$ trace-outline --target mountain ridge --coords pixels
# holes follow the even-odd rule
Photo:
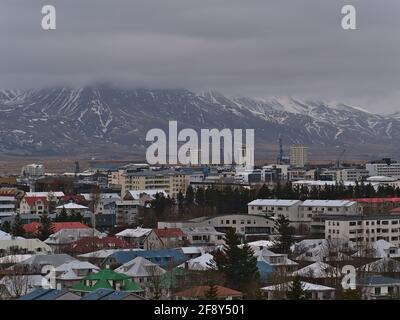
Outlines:
[[[375,157],[384,156],[397,156],[399,152],[396,146],[400,140],[400,114],[391,116],[374,114],[361,108],[337,102],[329,103],[317,100],[313,101],[303,101],[289,97],[254,98],[224,95],[215,91],[196,93],[186,89],[126,89],[109,86],[90,86],[81,88],[54,88],[34,90],[0,90],[0,154],[35,156],[58,156],[73,155],[114,157],[134,155],[144,155],[146,148],[150,143],[145,141],[146,132],[153,128],[167,129],[168,120],[177,120],[179,129],[187,127],[195,129],[208,128],[255,129],[257,152],[261,158],[273,156],[277,151],[276,141],[281,135],[286,145],[301,144],[309,146],[315,152],[331,152],[332,156],[338,153],[338,149],[347,148],[349,154],[356,158],[369,154]]]

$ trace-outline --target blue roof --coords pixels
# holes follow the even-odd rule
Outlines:
[[[156,250],[134,251],[118,251],[109,256],[106,261],[110,258],[115,260],[117,264],[123,264],[132,260],[138,257],[142,257],[160,266],[168,266],[172,262],[173,264],[182,263],[188,259],[184,253],[180,250],[168,249],[164,249],[160,250]]]
[[[101,288],[100,289],[96,289],[96,290],[88,294],[81,298],[81,300],[100,300],[105,297],[109,295],[115,291],[111,289]]]
[[[395,284],[400,285],[400,279],[392,278],[379,275],[374,275],[376,276],[370,276],[360,280],[360,284],[369,285],[388,285]]]
[[[26,295],[20,297],[18,300],[54,300],[62,296],[68,292],[68,291],[64,290],[48,289],[39,288]]]
[[[48,293],[52,289],[47,289],[39,288],[29,293],[18,298],[17,300],[35,300],[39,297]]]
[[[257,261],[257,266],[260,276],[261,279],[263,280],[267,279],[269,275],[273,272],[274,272],[274,267],[264,261]]]
[[[110,289],[98,289],[81,298],[81,300],[121,300],[132,294],[132,293],[124,291],[117,291]]]

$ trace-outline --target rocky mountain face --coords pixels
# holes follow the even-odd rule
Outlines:
[[[169,120],[177,120],[179,129],[188,128],[198,129],[205,128],[255,129],[256,157],[274,157],[277,152],[277,140],[280,135],[286,147],[295,144],[309,145],[315,158],[322,156],[333,158],[345,148],[349,157],[366,157],[375,158],[400,155],[399,145],[400,139],[400,114],[385,116],[370,113],[360,108],[340,103],[327,103],[319,101],[301,101],[287,97],[260,99],[241,97],[228,97],[216,92],[196,93],[183,89],[176,90],[124,89],[107,86],[77,88],[57,88],[37,90],[14,90],[0,91],[0,154],[22,156],[74,156],[108,158],[112,159],[135,155],[144,155],[147,147],[150,143],[145,141],[147,130],[154,128],[167,128]]]

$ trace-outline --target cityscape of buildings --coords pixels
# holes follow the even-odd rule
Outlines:
[[[29,164],[22,166],[20,175],[0,176],[0,298],[29,300],[44,299],[68,300],[103,299],[139,300],[146,299],[203,299],[209,296],[215,299],[284,299],[292,296],[294,283],[298,282],[307,299],[319,300],[342,299],[383,299],[400,297],[400,163],[389,158],[359,165],[344,164],[338,160],[330,165],[310,164],[307,146],[291,146],[289,156],[285,156],[280,140],[280,148],[276,163],[250,168],[243,166],[151,166],[145,163],[116,164],[111,162],[92,162],[89,168],[82,170],[77,162],[73,171],[60,174],[49,173],[43,164]],[[223,272],[221,259],[232,241],[237,241],[237,248],[244,250],[256,268],[251,288],[233,280]],[[350,289],[344,289],[341,282],[343,277],[342,268],[347,265],[354,266],[358,276]],[[55,270],[53,279],[48,279],[45,267],[51,265]]]

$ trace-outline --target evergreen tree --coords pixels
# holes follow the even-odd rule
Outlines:
[[[10,233],[11,231],[11,225],[9,221],[5,221],[2,225],[1,227],[2,231],[7,232],[5,233]]]
[[[64,206],[61,210],[60,214],[57,215],[55,221],[58,222],[67,222],[69,221],[69,217],[65,208]]]
[[[47,239],[53,232],[53,228],[51,220],[48,216],[47,214],[43,214],[40,219],[40,225],[38,229],[37,237],[41,240],[43,241]]]
[[[23,226],[23,224],[20,217],[20,214],[18,213],[15,218],[11,228],[11,232],[12,236],[16,237],[21,236],[21,237],[24,236],[25,232]]]
[[[257,260],[254,256],[253,250],[247,245],[245,245],[241,248],[239,247],[240,243],[239,236],[235,233],[234,229],[229,229],[225,235],[225,243],[222,251],[214,257],[219,272],[220,272],[224,275],[228,286],[243,291],[245,291],[259,279],[259,275],[257,265]]]
[[[270,196],[270,191],[268,187],[264,183],[263,185],[258,191],[257,195],[257,199],[268,199]]]
[[[281,253],[285,253],[283,254],[289,253],[291,245],[295,242],[293,237],[294,231],[293,227],[290,226],[290,222],[287,218],[282,215],[281,214],[277,220],[276,219],[275,226],[275,230],[279,235],[275,241],[274,245],[276,249],[277,250]]]
[[[201,188],[197,188],[195,195],[195,197],[197,205],[202,206],[206,205],[205,204],[205,196],[204,189],[200,187]]]
[[[192,187],[192,186],[189,185],[189,186],[186,191],[186,202],[188,206],[191,206],[194,202],[194,191]]]
[[[182,192],[180,190],[177,196],[178,213],[181,215],[184,213],[184,196]]]
[[[205,291],[204,298],[207,300],[216,300],[218,297],[218,289],[214,282],[211,282],[207,285],[209,286],[207,290]]]
[[[304,289],[299,277],[295,277],[292,282],[290,289],[287,294],[287,298],[290,300],[303,300],[307,299],[307,294],[305,290]]]

